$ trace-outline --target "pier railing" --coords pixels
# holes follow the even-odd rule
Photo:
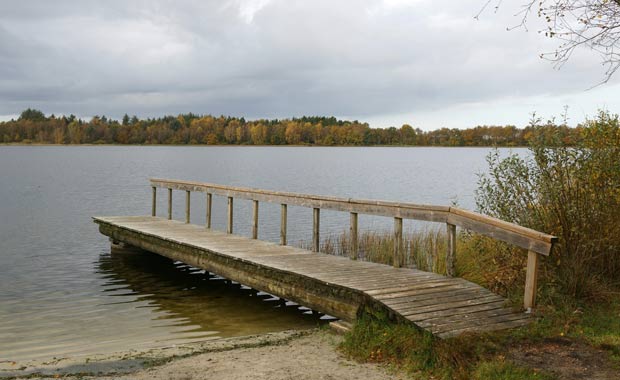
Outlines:
[[[281,204],[280,244],[287,245],[287,205],[313,208],[312,250],[318,253],[320,244],[320,209],[350,212],[350,234],[352,258],[356,260],[358,253],[358,214],[376,215],[394,218],[394,243],[393,264],[396,268],[404,264],[403,239],[403,219],[445,223],[447,236],[446,271],[448,276],[454,276],[456,255],[456,227],[465,229],[527,249],[528,254],[524,300],[524,307],[528,310],[535,306],[539,259],[541,255],[548,256],[557,237],[550,235],[485,215],[454,207],[427,205],[397,202],[332,197],[238,187],[196,182],[162,179],[151,179],[152,193],[152,215],[156,216],[156,206],[157,188],[168,189],[168,219],[172,219],[172,190],[184,191],[186,195],[185,208],[185,222],[190,223],[190,210],[191,192],[206,193],[206,228],[211,229],[212,195],[228,197],[226,230],[228,234],[233,234],[233,199],[238,198],[252,201],[252,239],[258,239],[258,214],[259,202],[277,203]]]

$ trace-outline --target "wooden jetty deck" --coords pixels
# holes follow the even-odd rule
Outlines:
[[[548,254],[554,242],[555,237],[482,215],[449,207],[417,205],[390,202],[358,200],[266,191],[192,182],[151,179],[153,190],[152,216],[119,216],[94,218],[102,234],[109,236],[112,240],[153,252],[214,273],[240,283],[348,321],[353,321],[365,307],[385,312],[396,320],[411,323],[442,338],[450,337],[471,331],[475,332],[497,330],[522,326],[528,322],[529,314],[506,307],[505,299],[478,285],[453,276],[456,247],[456,227],[467,228],[529,249],[524,308],[534,307],[538,256]],[[353,258],[357,255],[357,213],[392,216],[395,222],[394,237],[399,244],[395,244],[393,266],[319,253],[319,213],[320,207],[351,212],[351,234]],[[442,222],[447,224],[448,247],[447,260],[448,276],[402,267],[402,218]],[[313,208],[313,251],[286,246],[286,212],[289,204]],[[282,203],[280,245],[258,240],[258,201]],[[232,234],[233,197],[253,200],[252,237],[244,237]],[[228,197],[227,232],[211,229],[211,207],[213,194]],[[206,192],[207,226],[190,225],[190,191]],[[172,220],[172,189],[186,191],[186,222]],[[156,187],[168,188],[168,218],[156,217]]]

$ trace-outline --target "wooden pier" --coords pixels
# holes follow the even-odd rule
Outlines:
[[[467,332],[491,331],[522,326],[528,322],[529,314],[506,307],[505,300],[480,286],[454,276],[454,264],[456,257],[456,228],[463,228],[528,249],[527,274],[523,307],[528,312],[535,304],[539,255],[548,255],[556,238],[549,235],[490,217],[457,208],[368,200],[361,200],[279,192],[184,181],[151,179],[153,195],[151,216],[129,216],[95,217],[101,233],[118,242],[144,249],[219,275],[240,283],[348,321],[354,321],[364,308],[383,311],[398,321],[410,323],[444,338]],[[409,219],[445,223],[448,242],[446,257],[447,275],[442,275],[403,267],[402,219]],[[392,266],[357,260],[357,229],[358,213],[394,217],[394,253]],[[320,253],[320,209],[331,209],[350,213],[351,258]],[[313,208],[312,251],[287,246],[287,205]],[[281,203],[280,244],[258,240],[258,202]],[[252,201],[252,237],[233,235],[233,202],[234,198]],[[211,229],[212,195],[228,197],[226,232]],[[190,192],[203,192],[206,202],[206,226],[190,224]],[[184,191],[186,199],[185,221],[172,220],[172,190]],[[156,217],[157,188],[168,189],[168,217]]]

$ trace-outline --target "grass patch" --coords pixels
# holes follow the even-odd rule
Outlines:
[[[620,297],[614,299],[608,304],[603,304],[588,308],[584,311],[580,309],[576,311],[580,314],[579,322],[569,330],[568,335],[575,338],[584,339],[591,345],[609,352],[616,365],[620,365]]]
[[[483,334],[469,334],[454,338],[443,340],[437,339],[427,332],[420,330],[412,325],[395,323],[389,320],[385,315],[366,313],[359,318],[351,332],[347,333],[339,348],[346,354],[357,361],[383,363],[405,371],[415,379],[512,379],[553,379],[549,374],[518,366],[505,360],[501,354],[502,350],[514,343],[516,339],[507,333]]]
[[[552,375],[547,373],[536,371],[518,366],[512,363],[499,360],[493,361],[485,361],[478,364],[472,374],[471,380],[501,379],[504,380],[551,380],[555,378]]]
[[[603,356],[601,360],[608,363],[610,368],[620,369],[620,297],[616,297],[612,302],[606,304],[577,306],[573,303],[567,302],[560,307],[541,307],[538,318],[528,326],[508,331],[480,334],[468,334],[442,341],[411,325],[395,323],[384,315],[368,312],[362,315],[340,345],[341,351],[351,358],[361,362],[371,362],[385,364],[405,372],[414,379],[476,379],[480,380],[521,379],[555,379],[552,368],[548,371],[537,368],[539,363],[517,363],[509,359],[512,351],[525,347],[540,347],[558,340],[590,349],[601,349],[608,353],[609,361]]]

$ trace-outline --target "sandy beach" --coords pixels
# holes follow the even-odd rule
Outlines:
[[[291,379],[356,379],[379,380],[401,378],[387,368],[372,364],[359,364],[344,357],[337,350],[337,345],[343,337],[326,330],[312,330],[308,331],[290,331],[237,338],[221,339],[195,344],[160,348],[142,352],[133,351],[99,356],[64,358],[47,361],[24,363],[0,363],[0,378],[11,378],[48,379],[52,378],[75,379],[130,379],[134,380],[151,379],[231,379],[235,380],[252,379],[278,380]]]

